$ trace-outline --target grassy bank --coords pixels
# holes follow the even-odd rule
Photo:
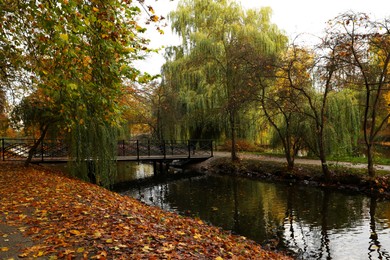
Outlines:
[[[133,199],[112,192],[97,186],[67,177],[61,173],[38,166],[33,166],[26,168],[19,164],[0,163],[0,259],[32,258],[45,259],[233,259],[289,259],[288,257],[272,252],[263,250],[258,244],[239,236],[232,235],[217,228],[206,225],[201,220],[183,217],[173,213],[166,212],[154,207],[147,206]]]
[[[326,187],[342,190],[349,190],[363,193],[371,196],[375,196],[379,198],[390,199],[390,176],[389,172],[383,171],[378,171],[376,178],[368,178],[366,169],[360,169],[338,166],[331,166],[332,176],[330,180],[324,180],[320,166],[299,164],[292,171],[288,171],[285,163],[273,161],[267,161],[252,159],[243,159],[238,162],[232,163],[229,158],[224,157],[222,158],[215,158],[204,167],[208,172],[220,174],[228,174],[255,179],[263,179],[275,181],[296,182],[306,185]]]

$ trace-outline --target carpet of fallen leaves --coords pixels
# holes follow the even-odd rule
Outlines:
[[[289,259],[289,257],[261,249],[259,245],[240,236],[234,236],[217,228],[206,225],[201,220],[184,217],[142,204],[136,200],[85,182],[67,177],[60,173],[41,166],[25,167],[19,164],[5,163],[0,163],[0,224],[15,228],[31,241],[30,245],[22,247],[17,256],[22,258],[61,259],[241,259]],[[5,232],[0,230],[0,237],[5,241],[11,236]],[[11,248],[0,245],[0,255]]]

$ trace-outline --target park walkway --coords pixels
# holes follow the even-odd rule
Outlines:
[[[286,159],[282,157],[271,156],[265,155],[258,155],[247,153],[239,153],[238,155],[240,159],[247,159],[263,161],[277,162],[282,163],[286,163]],[[328,161],[328,164],[332,166],[338,166],[342,167],[351,168],[362,169],[367,168],[367,164],[361,163],[340,162],[332,161]],[[313,165],[320,166],[321,164],[320,160],[313,159],[299,158],[295,158],[295,165]],[[230,152],[214,151],[214,158],[230,157]],[[380,170],[386,171],[390,171],[390,165],[375,165],[375,169]]]

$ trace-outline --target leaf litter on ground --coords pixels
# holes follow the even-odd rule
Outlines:
[[[290,259],[290,257],[275,252],[264,250],[258,244],[241,236],[232,235],[218,228],[207,225],[200,220],[181,216],[175,213],[167,212],[156,207],[148,206],[134,199],[110,191],[99,186],[68,177],[62,173],[42,166],[35,166],[25,167],[21,164],[1,162],[0,167],[0,227],[7,226],[21,233],[31,243],[21,244],[17,247],[10,248],[0,244],[0,258],[13,259],[15,255],[20,258],[63,259]],[[12,244],[7,237],[10,235],[0,229],[0,238]],[[17,249],[21,250],[17,252],[9,252]]]

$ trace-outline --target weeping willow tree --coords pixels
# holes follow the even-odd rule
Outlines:
[[[271,9],[267,8],[245,11],[236,2],[227,0],[218,1],[194,0],[183,0],[179,2],[177,10],[168,15],[172,22],[172,28],[182,39],[182,45],[168,50],[167,61],[163,68],[164,84],[176,90],[178,107],[183,113],[180,122],[185,129],[186,134],[207,138],[209,134],[229,135],[232,142],[232,161],[237,159],[235,142],[238,128],[238,119],[244,120],[242,113],[243,109],[253,102],[255,95],[259,90],[255,77],[254,62],[257,70],[266,69],[261,61],[268,58],[278,52],[286,39],[274,24],[270,22]]]
[[[134,82],[139,80],[139,73],[131,63],[135,60],[141,58],[148,42],[139,35],[146,30],[137,24],[136,19],[141,10],[129,1],[106,0],[80,1],[61,0],[57,1],[37,1],[21,0],[19,1],[7,1],[7,8],[0,8],[4,23],[0,27],[1,57],[14,58],[8,62],[18,65],[11,67],[18,72],[11,75],[22,75],[21,79],[27,78],[31,93],[38,93],[40,101],[44,104],[45,131],[54,124],[69,134],[68,138],[72,153],[71,167],[76,176],[87,179],[88,174],[100,184],[109,187],[115,174],[114,166],[117,128],[120,124],[120,120],[122,108],[120,102],[124,90],[125,82]]]
[[[359,106],[358,104],[357,93],[346,89],[334,92],[329,95],[326,106],[325,111],[326,124],[324,126],[324,141],[325,155],[334,157],[336,158],[342,156],[350,156],[354,154],[354,152],[358,145],[358,141],[361,127]],[[303,134],[305,143],[315,155],[319,155],[318,139],[313,120],[308,120],[300,127]]]
[[[77,39],[75,43],[79,46],[82,64],[76,67],[71,78],[69,95],[73,97],[71,102],[74,108],[70,110],[70,115],[73,119],[71,127],[71,154],[74,160],[70,161],[74,175],[91,181],[104,186],[109,186],[113,184],[116,171],[117,139],[117,132],[120,125],[120,119],[122,108],[120,101],[124,92],[125,82],[136,82],[139,72],[131,66],[132,60],[140,58],[139,51],[144,48],[145,41],[136,35],[144,30],[134,22],[134,16],[139,13],[139,9],[128,5],[124,2],[113,0],[98,0],[90,2],[82,2],[79,6],[75,5],[73,10],[84,10],[84,20],[88,20],[87,27],[83,32],[82,37]],[[77,90],[77,94],[73,90]]]
[[[71,140],[72,146],[71,150],[74,160],[70,162],[73,175],[90,182],[106,186],[112,185],[116,174],[117,137],[117,129],[92,120],[82,125],[76,126],[71,135]]]
[[[358,140],[360,135],[361,125],[361,115],[356,91],[352,91],[348,89],[344,89],[331,95],[329,99],[327,110],[327,119],[329,122],[326,131],[327,149],[327,153],[332,156],[337,158],[339,156],[352,156],[358,147]]]

